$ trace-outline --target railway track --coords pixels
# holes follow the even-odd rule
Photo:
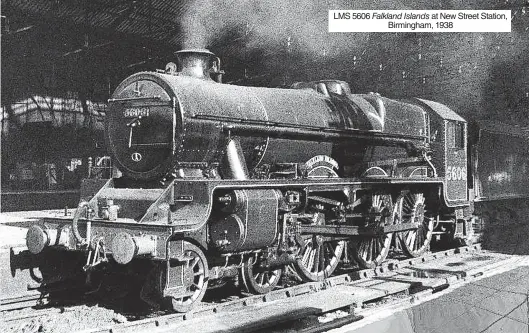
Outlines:
[[[48,303],[48,298],[39,294],[32,294],[28,295],[25,295],[17,297],[12,297],[4,298],[0,299],[0,311],[5,311],[14,310],[39,306],[44,305]]]
[[[391,260],[376,268],[349,272],[332,277],[320,282],[307,283],[279,289],[265,295],[249,296],[217,303],[205,303],[190,313],[182,314],[164,314],[104,327],[89,329],[85,332],[166,331],[190,331],[200,327],[202,332],[273,330],[275,326],[279,331],[292,325],[305,326],[294,329],[307,332],[318,332],[345,325],[362,319],[364,313],[369,313],[370,308],[389,303],[397,304],[414,302],[421,298],[439,292],[464,281],[476,278],[506,265],[516,257],[483,251],[480,244],[427,254],[419,258],[400,260]],[[36,310],[36,314],[5,316],[11,323],[26,320],[49,314],[42,310]],[[50,307],[50,313],[65,311]]]
[[[39,305],[43,302],[46,302],[46,297],[34,288],[35,282],[35,272],[27,269],[28,265],[29,259],[23,257],[19,262],[14,262],[14,258],[24,251],[26,247],[18,247],[0,249],[0,268],[1,286],[0,311],[10,310],[35,306]]]
[[[83,284],[79,281],[71,281],[67,283],[61,282],[54,282],[44,287],[38,282],[42,275],[39,269],[34,267],[33,258],[25,246],[20,246],[7,249],[0,249],[0,277],[1,281],[0,304],[0,312],[35,307],[40,307],[45,306],[49,303],[71,304],[82,299]],[[59,295],[65,295],[58,300],[54,297],[50,297],[50,294]]]
[[[46,305],[50,302],[49,291],[55,291],[51,289],[46,292],[40,292],[35,282],[29,273],[25,269],[19,270],[13,274],[10,270],[13,266],[12,257],[18,255],[26,249],[25,247],[18,247],[0,252],[0,260],[3,264],[1,265],[3,281],[2,282],[4,291],[0,300],[0,312],[36,307],[41,307]],[[421,261],[435,259],[441,252],[427,254],[419,258],[403,260],[390,259],[386,261],[381,265],[374,269],[368,269],[358,270],[353,268],[345,269],[348,276],[352,279],[358,279],[371,277],[399,267],[402,263],[407,262],[411,264]],[[480,244],[467,248],[480,249]],[[453,253],[455,250],[442,251],[442,253]],[[9,275],[17,275],[16,279],[9,278]]]
[[[86,331],[93,332],[160,331],[194,331],[199,326],[202,332],[271,330],[279,325],[285,327],[308,318],[314,318],[308,327],[294,329],[301,331],[314,332],[323,331],[362,319],[359,309],[370,304],[385,303],[390,299],[403,300],[412,302],[467,280],[482,276],[500,266],[508,264],[512,256],[485,252],[479,244],[428,254],[419,258],[396,261],[391,261],[374,269],[367,269],[343,274],[329,278],[321,282],[307,283],[277,290],[265,295],[251,296],[218,304],[205,304],[191,313],[183,314],[169,314]],[[320,322],[318,318],[327,313],[335,313],[340,310],[342,314],[330,322]]]

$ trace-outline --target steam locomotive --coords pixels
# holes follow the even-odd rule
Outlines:
[[[346,82],[331,80],[295,84],[289,89],[247,87],[221,84],[220,60],[207,50],[185,50],[177,52],[177,64],[169,63],[164,71],[137,73],[127,78],[118,86],[109,102],[105,131],[107,146],[122,176],[108,180],[84,180],[80,203],[73,217],[48,218],[31,226],[27,234],[27,247],[33,255],[49,254],[59,258],[65,253],[76,253],[86,259],[77,268],[89,276],[130,271],[141,277],[140,296],[149,303],[169,305],[174,311],[187,312],[201,300],[209,285],[238,276],[242,285],[251,293],[267,293],[276,286],[286,266],[291,264],[304,281],[319,281],[331,275],[343,257],[356,261],[360,267],[373,267],[385,260],[391,247],[395,247],[410,257],[419,256],[428,250],[432,238],[466,241],[472,237],[472,202],[478,195],[468,188],[477,179],[471,171],[467,121],[444,105],[424,99],[394,100],[375,94],[352,94]]]

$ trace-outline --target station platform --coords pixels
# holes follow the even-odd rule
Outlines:
[[[27,210],[31,210],[50,209],[64,207],[76,207],[79,201],[80,191],[77,189],[73,190],[52,190],[10,191],[0,191],[1,212],[8,212],[17,211],[22,209]]]
[[[480,333],[507,332],[505,333],[529,332],[529,259],[520,257],[520,266],[501,273],[465,284],[452,290],[447,291],[433,299],[424,301],[401,310],[393,309],[382,310],[357,322],[329,331],[333,333],[368,333],[372,332],[411,333],[451,333],[455,332]]]
[[[75,209],[56,209],[54,210],[40,210],[30,211],[4,212],[0,213],[0,249],[5,248],[21,246],[25,246],[25,238],[28,226],[29,226],[34,222],[46,217],[64,216],[65,213],[71,215],[74,213]]]

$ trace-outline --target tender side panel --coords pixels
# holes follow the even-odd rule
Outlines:
[[[479,140],[477,146],[474,167],[475,171],[474,180],[474,184],[477,198],[481,200],[492,200],[519,197],[529,197],[529,138],[512,134],[486,130],[481,130]]]

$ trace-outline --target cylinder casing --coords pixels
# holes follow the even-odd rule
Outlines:
[[[250,190],[234,190],[231,195],[233,202],[229,207],[228,211],[218,214],[212,215],[209,225],[209,235],[213,246],[223,252],[231,252],[244,250],[248,250],[270,246],[276,239],[278,232],[277,228],[278,208],[279,202],[281,195],[277,190],[267,189],[254,189]]]

